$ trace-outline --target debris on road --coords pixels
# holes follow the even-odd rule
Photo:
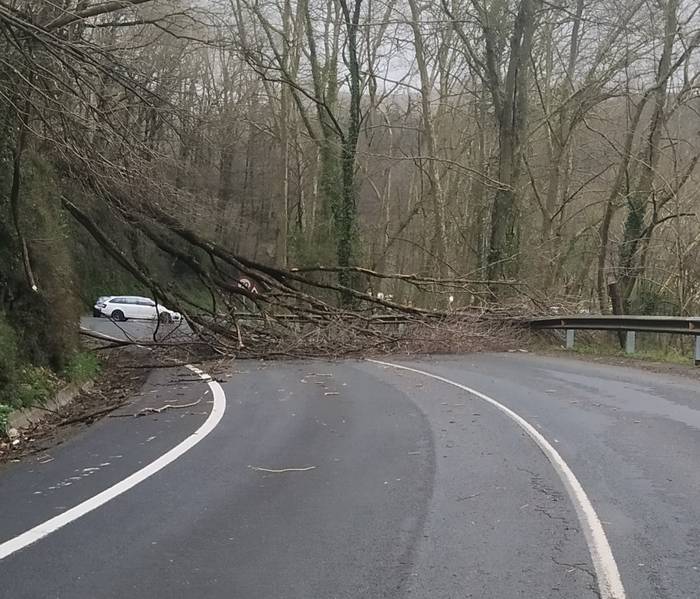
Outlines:
[[[276,469],[272,469],[261,467],[249,465],[248,468],[256,471],[268,473],[279,474],[291,472],[303,472],[315,469],[318,467],[316,466],[311,466],[298,468],[290,467],[292,468]]]
[[[201,401],[202,398],[200,398],[193,402],[185,404],[166,404],[160,407],[147,407],[140,410],[132,415],[135,417],[143,416],[152,413],[157,413],[159,414],[169,409],[180,409],[192,407],[198,405]]]
[[[124,369],[143,363],[143,355],[131,348],[111,350],[110,359],[104,363],[102,372],[90,389],[85,389],[71,402],[54,411],[48,411],[46,416],[26,429],[18,430],[19,434],[14,445],[0,441],[0,464],[4,462],[15,462],[27,455],[34,454],[45,455],[46,450],[62,442],[73,434],[76,429],[91,424],[102,416],[124,405],[142,387],[150,373],[148,369],[139,369],[136,376],[124,376]]]

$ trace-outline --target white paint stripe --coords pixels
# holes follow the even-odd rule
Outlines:
[[[177,445],[146,466],[105,490],[70,509],[1,544],[0,545],[0,560],[24,548],[101,506],[137,485],[158,472],[184,454],[200,442],[218,425],[226,409],[226,398],[222,387],[207,374],[194,366],[186,365],[190,370],[206,381],[212,392],[214,400],[212,410],[204,423],[193,433]]]
[[[626,595],[614,557],[600,520],[582,486],[563,458],[545,438],[528,422],[512,410],[488,396],[471,388],[446,378],[418,369],[378,360],[368,359],[369,362],[420,374],[459,388],[485,401],[504,413],[515,422],[533,439],[549,460],[562,481],[576,509],[588,546],[596,573],[601,599],[624,599]]]

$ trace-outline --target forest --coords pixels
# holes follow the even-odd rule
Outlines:
[[[0,404],[13,383],[18,363],[61,372],[78,348],[78,321],[98,295],[140,292],[180,310],[193,328],[226,349],[244,345],[234,314],[252,310],[336,319],[383,309],[415,314],[490,307],[604,313],[692,315],[700,308],[700,168],[700,4],[691,0],[0,0]],[[237,284],[242,275],[258,283],[258,295]]]

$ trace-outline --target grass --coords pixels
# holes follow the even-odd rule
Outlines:
[[[577,331],[574,348],[571,353],[584,356],[599,357],[629,358],[643,361],[686,366],[694,366],[694,349],[695,339],[689,336],[685,337],[677,335],[648,333],[637,333],[636,340],[636,353],[628,354],[620,347],[615,332]],[[533,350],[550,351],[555,347],[563,350],[565,338],[563,333],[555,335],[535,335],[532,340]]]
[[[20,352],[20,343],[17,332],[10,324],[4,313],[0,311],[0,436],[6,427],[8,414],[14,410],[43,405],[54,396],[62,384],[66,382],[77,384],[82,384],[96,377],[102,367],[95,353],[83,352],[72,353],[65,363],[67,364],[59,374],[46,366],[52,362],[47,354],[38,362],[44,365],[30,363],[30,352]],[[69,353],[64,348],[62,355]]]
[[[629,355],[622,352],[621,355],[643,360],[657,362],[673,364],[678,364],[692,366],[694,361],[691,355],[681,352],[675,348],[667,348],[663,349],[643,349],[638,351],[633,354]]]
[[[101,364],[95,353],[85,352],[73,354],[59,378],[51,369],[26,364],[17,368],[15,376],[4,388],[0,402],[0,434],[6,429],[8,414],[14,410],[43,405],[54,397],[63,382],[67,382],[80,385],[95,378],[101,370]]]
[[[674,347],[663,347],[640,349],[632,354],[628,354],[618,346],[607,344],[584,344],[580,343],[575,345],[573,352],[577,354],[589,356],[604,357],[632,358],[647,361],[691,366],[695,363],[690,352],[683,352]]]
[[[9,413],[13,411],[12,407],[4,403],[0,403],[0,434],[7,429],[7,418]]]
[[[101,369],[101,364],[97,356],[92,352],[81,352],[73,355],[67,364],[62,374],[64,379],[69,382],[80,385],[95,378],[99,373]]]
[[[56,375],[50,370],[44,367],[26,366],[20,369],[18,378],[15,387],[15,403],[16,407],[24,408],[38,405],[42,405],[54,396],[60,385],[60,381]]]
[[[19,369],[15,379],[4,389],[3,399],[0,403],[0,433],[6,429],[8,414],[15,410],[44,404],[54,396],[60,385],[60,380],[52,371],[46,368],[33,366],[24,366]]]

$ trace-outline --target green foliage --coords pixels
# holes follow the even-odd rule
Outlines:
[[[691,349],[663,343],[658,341],[647,340],[646,342],[638,335],[638,345],[645,345],[638,348],[634,354],[630,356],[616,344],[608,341],[585,343],[577,343],[573,351],[577,354],[596,357],[634,358],[640,360],[673,364],[692,365],[693,361]]]
[[[140,295],[150,295],[149,291],[124,270],[114,265],[109,257],[93,243],[77,246],[75,252],[75,260],[76,276],[80,283],[79,302],[84,311],[90,311],[96,299],[101,296],[117,294]]]
[[[59,385],[59,380],[55,374],[47,368],[32,366],[26,366],[20,369],[16,387],[16,394],[14,405],[21,408],[42,405],[48,400],[52,398],[58,389]]]
[[[211,292],[200,284],[198,286],[194,280],[188,284],[184,285],[180,288],[183,297],[204,310],[213,310],[215,306],[217,310],[221,311],[225,309],[224,299],[220,294],[215,292],[213,299]],[[186,306],[190,312],[198,312],[200,311],[192,306]]]
[[[75,278],[78,283],[79,302],[84,312],[90,312],[96,297],[107,295],[137,295],[152,296],[152,291],[115,262],[81,225],[74,222],[70,227],[71,247]],[[118,246],[129,249],[157,280],[171,282],[186,293],[191,289],[198,295],[203,291],[208,295],[203,305],[210,306],[211,298],[189,268],[182,261],[162,252],[140,235],[128,234],[121,223],[109,212],[102,213],[94,197],[80,198],[80,203],[96,206],[92,216],[99,222]],[[209,255],[202,251],[188,249],[186,243],[176,240],[172,244],[206,265],[209,260]]]
[[[61,381],[53,371],[47,367],[32,365],[23,358],[18,345],[19,341],[14,329],[8,323],[4,315],[0,312],[0,431],[5,429],[8,414],[14,410],[43,404],[54,396],[58,389]],[[94,353],[82,352],[73,354],[68,361],[62,374],[65,380],[77,384],[81,384],[97,376],[101,367],[100,361]]]
[[[307,266],[330,265],[335,264],[335,250],[333,238],[329,230],[321,227],[312,236],[305,232],[301,233],[296,232],[291,235],[290,243],[289,243],[294,265],[302,267]]]
[[[71,242],[65,216],[60,208],[59,183],[52,169],[44,158],[27,154],[22,164],[22,185],[20,195],[20,224],[27,241],[33,271],[37,282],[38,292],[30,289],[20,258],[20,248],[15,230],[5,225],[0,233],[0,282],[4,288],[0,296],[0,310],[4,310],[7,322],[11,325],[23,358],[38,366],[47,366],[59,371],[64,366],[65,358],[77,350],[77,323],[80,307],[76,292],[77,288],[70,249]],[[5,202],[0,207],[0,222],[11,222],[9,206]],[[1,180],[3,196],[7,193],[7,176]]]
[[[4,403],[0,403],[0,432],[6,430],[7,426],[7,418],[9,414],[13,409],[12,407]]]
[[[289,244],[294,263],[299,266],[310,266],[336,264],[336,250],[338,222],[342,200],[342,189],[341,166],[338,148],[326,140],[321,147],[319,169],[319,184],[321,200],[316,217],[316,223],[312,230],[296,231],[292,234]]]
[[[9,405],[12,400],[16,379],[18,363],[18,356],[16,336],[14,330],[10,327],[2,313],[0,313],[0,405]]]
[[[3,158],[4,152],[0,158],[0,426],[4,427],[9,411],[44,403],[54,395],[60,383],[55,372],[63,368],[66,358],[74,353],[77,347],[77,322],[79,307],[76,297],[76,286],[70,249],[71,242],[65,217],[60,209],[58,181],[47,160],[26,153],[22,165],[22,184],[19,203],[20,225],[26,239],[32,267],[39,291],[30,289],[23,266],[17,234],[12,222],[8,199],[13,164]]]
[[[63,372],[63,377],[68,381],[75,384],[82,384],[95,378],[101,369],[101,363],[95,352],[81,352],[73,355],[69,360]]]
[[[4,317],[0,317],[0,410],[6,411],[17,408],[28,407],[45,401],[52,396],[57,387],[58,379],[49,369],[26,364],[20,360],[15,333],[7,323]]]
[[[630,304],[630,313],[645,315],[678,315],[680,311],[677,300],[668,290],[663,288],[651,281],[639,281],[636,292],[632,298]]]
[[[54,396],[59,386],[59,380],[53,372],[46,368],[27,365],[12,371],[11,380],[2,387],[0,395],[0,432],[5,430],[7,423],[7,416],[14,410],[43,404]]]
[[[694,363],[692,356],[690,352],[684,352],[675,347],[668,346],[655,349],[644,349],[634,354],[634,356],[644,360],[677,364],[690,365]]]

